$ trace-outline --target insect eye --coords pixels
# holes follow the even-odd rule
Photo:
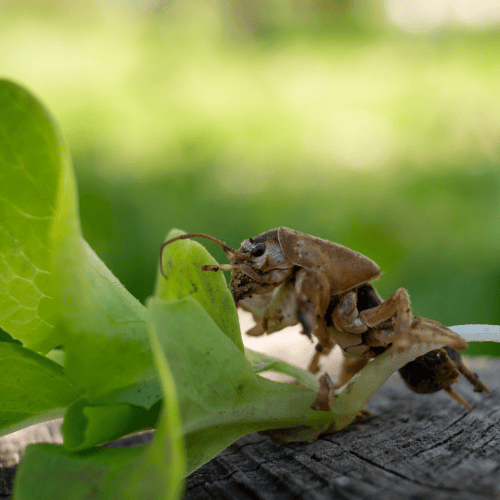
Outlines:
[[[265,252],[266,251],[266,247],[265,244],[261,243],[258,243],[252,250],[252,256],[254,257],[258,257],[262,256]]]

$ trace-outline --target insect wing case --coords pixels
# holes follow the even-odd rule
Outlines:
[[[331,288],[331,295],[337,295],[379,277],[381,273],[380,269],[376,263],[360,253],[338,244],[287,228],[281,227],[278,231],[278,236],[282,252],[285,259],[300,267],[322,270],[328,279]]]

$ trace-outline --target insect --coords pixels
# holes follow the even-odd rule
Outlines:
[[[222,247],[231,263],[201,266],[204,271],[231,270],[230,289],[236,305],[253,314],[256,325],[246,333],[252,336],[269,334],[300,323],[304,332],[312,341],[313,335],[318,341],[315,352],[308,369],[314,373],[318,372],[320,358],[329,354],[336,343],[343,349],[344,359],[336,386],[341,387],[372,359],[389,349],[399,353],[414,343],[430,343],[447,345],[449,350],[438,349],[418,358],[399,370],[408,387],[416,392],[431,393],[443,389],[466,408],[471,409],[470,405],[451,389],[450,385],[463,373],[479,391],[490,391],[472,372],[466,369],[456,351],[465,349],[468,345],[463,338],[443,325],[430,319],[413,317],[408,292],[401,287],[384,301],[369,282],[379,277],[381,272],[377,264],[366,256],[341,245],[284,227],[280,227],[243,241],[238,251],[216,238],[200,233],[186,234],[165,242],[160,249],[160,269],[163,248],[174,241],[191,237],[208,238]]]

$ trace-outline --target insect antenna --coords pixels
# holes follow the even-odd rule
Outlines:
[[[201,267],[202,271],[220,271],[218,270],[229,271],[239,268],[240,266],[236,264],[219,264],[215,265],[202,265]]]
[[[163,270],[163,249],[168,245],[178,240],[187,239],[194,237],[202,237],[210,240],[221,246],[227,255],[232,254],[242,260],[246,260],[246,256],[241,253],[217,238],[201,233],[188,233],[168,240],[161,245],[159,251],[159,258],[160,270],[163,276],[167,279],[167,278]],[[229,264],[222,264],[220,265],[211,265],[201,266],[203,271],[231,270],[238,267],[237,265]]]

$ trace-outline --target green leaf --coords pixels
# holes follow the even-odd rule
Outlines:
[[[14,343],[6,342],[0,342],[0,363],[2,367],[2,376],[0,380],[0,435],[6,434],[35,423],[62,416],[67,406],[78,397],[78,393],[67,376],[65,375],[61,366],[45,357]]]
[[[28,446],[17,471],[13,495],[13,500],[52,500],[56,498],[110,500],[177,500],[182,495],[185,472],[185,455],[175,387],[169,369],[158,341],[154,325],[150,323],[149,334],[163,392],[164,406],[160,415],[158,426],[153,442],[148,445],[128,448],[96,448],[83,452],[73,453],[61,446],[45,444]]]
[[[117,426],[138,404],[150,408],[160,397],[159,382],[153,363],[146,323],[146,309],[126,291],[82,239],[78,211],[78,200],[74,175],[58,130],[52,119],[43,107],[23,89],[10,82],[0,81],[0,318],[4,327],[30,347],[44,353],[64,342],[66,353],[52,351],[48,356],[66,362],[65,370],[89,403],[89,434],[97,429],[98,415],[114,416],[117,421],[104,427],[114,436]],[[52,403],[48,402],[49,411],[41,404],[35,391],[23,400],[25,405],[39,414],[12,411],[4,425],[11,429],[14,421],[34,422],[54,414]],[[100,435],[90,435],[88,441],[99,439]],[[99,403],[111,404],[109,408],[100,408]],[[41,377],[40,381],[50,388],[51,384]],[[65,401],[65,406],[75,399],[76,395]]]
[[[159,383],[153,366],[145,320],[145,309],[126,292],[82,239],[79,220],[75,179],[62,139],[52,118],[39,102],[21,87],[6,81],[0,82],[0,324],[31,348],[45,353],[58,344],[66,343],[66,369],[81,391],[87,391],[89,400],[98,392],[104,392],[108,403],[115,403],[107,412],[112,412],[118,422],[125,417],[117,409],[130,412],[130,405],[120,404],[119,399],[151,407],[159,398]],[[54,404],[63,405],[58,400],[41,403],[36,380],[33,385],[35,390],[26,397],[24,386],[17,387],[18,394],[24,394],[23,404],[31,411],[11,410],[3,423],[7,430],[24,422],[32,423],[54,415],[61,416],[61,409],[54,410]],[[95,342],[91,334],[102,337],[102,332],[115,335],[110,342]],[[31,373],[33,367],[20,363],[20,380]],[[41,375],[38,382],[56,390],[59,386]],[[51,351],[48,357],[54,357],[62,363],[64,356],[62,352]],[[76,394],[63,400],[65,406],[76,398]],[[120,337],[121,331],[129,342],[125,346]],[[88,409],[95,416],[97,409]]]
[[[57,319],[54,297],[51,256],[52,248],[51,232],[57,208],[58,193],[61,178],[71,169],[70,162],[62,137],[51,115],[33,96],[16,84],[6,80],[0,80],[0,326],[16,338],[22,340],[25,346],[44,353],[63,342],[62,332],[55,327]]]
[[[160,400],[148,410],[142,407],[123,403],[112,403],[105,405],[91,405],[84,396],[69,406],[64,419],[61,429],[64,439],[64,447],[73,451],[81,451],[141,430],[153,428],[157,421],[160,408]]]
[[[48,353],[45,356],[55,362],[62,366],[64,366],[64,360],[65,354],[64,356],[64,351],[61,349],[57,348],[52,350]]]
[[[168,500],[179,499],[183,491],[183,480],[186,473],[186,455],[184,447],[183,433],[176,388],[173,376],[165,357],[155,325],[152,312],[150,307],[149,314],[148,328],[156,365],[161,381],[164,401],[161,420],[156,432],[155,439],[141,459],[135,466],[133,473],[125,486],[129,498],[161,498]]]
[[[0,342],[10,342],[15,343],[19,345],[22,345],[22,342],[16,339],[15,339],[8,333],[2,329],[0,329]]]
[[[201,305],[191,295],[179,300],[168,301],[152,298],[148,300],[152,320],[158,333],[161,345],[175,378],[184,421],[215,412],[223,411],[244,399],[246,388],[256,383],[257,377],[242,353],[236,346],[219,328]]]
[[[155,294],[157,297],[169,300],[177,299],[190,295],[200,303],[219,327],[235,344],[243,353],[244,349],[240,331],[238,316],[234,302],[222,272],[215,273],[201,271],[201,266],[207,264],[217,264],[217,262],[201,244],[187,239],[174,242],[163,249],[163,270],[166,278],[158,271]],[[168,234],[166,240],[185,234],[182,230],[173,229]]]
[[[150,348],[146,321],[148,312],[116,279],[92,250],[78,235],[74,238],[60,226],[61,232],[57,238],[61,240],[57,258],[60,264],[56,273],[59,285],[57,295],[66,338],[65,351],[65,370],[68,375],[86,395],[89,404],[126,403],[150,408],[160,397],[159,383]]]
[[[27,447],[17,470],[13,491],[13,500],[46,500],[61,499],[82,500],[86,499],[105,500],[121,499],[121,486],[127,479],[131,469],[144,451],[144,447],[118,448],[95,448],[86,452],[72,453],[61,446],[50,444],[35,444]]]
[[[65,234],[59,236],[63,241],[59,257],[63,263],[69,259],[74,259],[73,264],[65,267],[61,264],[57,273],[60,293],[59,299],[67,340],[65,347],[65,371],[85,394],[81,399],[70,406],[63,424],[64,445],[70,450],[81,450],[119,437],[125,434],[153,426],[159,410],[153,406],[161,397],[161,388],[157,372],[154,366],[147,327],[147,310],[133,297],[125,289],[81,238],[71,238],[69,229]]]

